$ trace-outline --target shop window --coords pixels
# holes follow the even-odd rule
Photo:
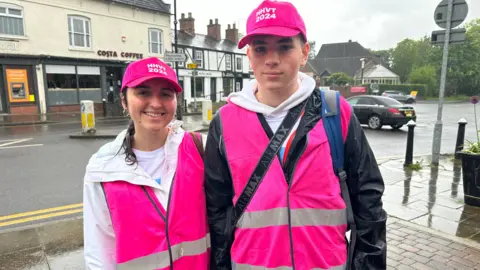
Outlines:
[[[47,76],[48,96],[47,101],[49,105],[62,105],[79,104],[77,90],[77,85],[76,74],[48,74],[47,72],[46,78]]]
[[[100,67],[78,66],[77,67],[79,95],[80,102],[82,100],[91,100],[97,103],[102,103],[102,94],[100,82]]]
[[[204,96],[204,78],[195,78],[196,96],[194,94],[194,86],[193,88],[194,83],[193,76],[191,79],[191,97],[194,98],[194,97],[199,98],[203,98]]]
[[[69,41],[70,47],[81,48],[91,48],[91,30],[90,19],[86,17],[78,16],[68,16]]]
[[[232,92],[233,92],[233,79],[231,78],[223,78],[223,96],[226,97]]]
[[[162,54],[163,52],[163,31],[159,29],[156,29],[152,28],[150,29],[149,30],[149,50],[151,54]]]
[[[0,3],[0,35],[24,36],[24,19],[23,15],[24,15],[22,7],[16,5],[4,3]]]

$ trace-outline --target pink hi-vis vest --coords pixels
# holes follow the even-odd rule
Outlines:
[[[289,188],[279,158],[275,158],[244,213],[237,221],[231,253],[233,270],[255,269],[345,269],[347,261],[347,243],[345,237],[347,226],[346,206],[341,196],[340,183],[333,170],[329,144],[321,119],[307,135],[307,145],[297,164]],[[235,195],[233,200],[235,204],[247,183],[260,158],[267,147],[269,140],[258,118],[257,114],[232,104],[228,104],[220,111],[226,154],[232,177]]]
[[[186,133],[179,147],[178,162],[170,193],[168,209],[164,209],[153,192],[152,188],[131,184],[120,179],[115,182],[103,183],[104,190],[111,217],[116,239],[116,255],[117,269],[173,269],[178,270],[209,269],[210,249],[210,239],[206,214],[206,205],[204,191],[204,168],[203,161],[190,135]]]

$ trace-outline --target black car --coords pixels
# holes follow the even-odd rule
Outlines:
[[[374,129],[381,129],[383,125],[389,125],[394,129],[398,129],[409,122],[411,120],[416,121],[416,113],[414,107],[402,104],[402,103],[392,98],[380,96],[366,95],[356,96],[348,98],[347,100],[352,106],[354,112],[361,124],[365,124]]]

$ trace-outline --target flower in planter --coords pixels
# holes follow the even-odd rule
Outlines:
[[[479,97],[477,96],[473,96],[470,98],[470,102],[474,105],[476,105],[479,101]],[[476,118],[476,115],[475,116]]]
[[[468,142],[468,146],[465,150],[464,148],[464,152],[472,154],[480,154],[480,140],[478,126],[476,109],[476,105],[479,101],[479,97],[477,96],[472,96],[470,99],[470,101],[473,105],[474,108],[475,122],[477,134],[477,142],[466,141]]]

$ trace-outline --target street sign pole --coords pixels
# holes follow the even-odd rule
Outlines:
[[[175,46],[175,53],[178,53],[178,45],[177,26],[177,9],[176,0],[174,0],[174,28],[175,34],[174,32]],[[178,101],[177,102],[177,108],[176,113],[178,121],[183,119],[183,103],[184,105],[183,99],[184,95],[182,92],[179,96],[180,100]],[[175,67],[177,79],[178,82],[179,80],[179,73],[178,62],[175,62]]]
[[[446,82],[447,69],[450,38],[451,26],[452,15],[453,9],[453,4],[454,0],[448,0],[448,4],[446,26],[446,31],[443,52],[443,58],[442,65],[440,86],[439,93],[439,100],[437,116],[437,120],[435,124],[434,131],[432,149],[432,164],[439,165],[441,147],[442,131],[443,125],[442,118],[444,98],[444,94]]]
[[[196,68],[192,70],[193,82],[194,86],[193,84],[194,96],[194,112],[197,112],[197,108],[196,91]]]

